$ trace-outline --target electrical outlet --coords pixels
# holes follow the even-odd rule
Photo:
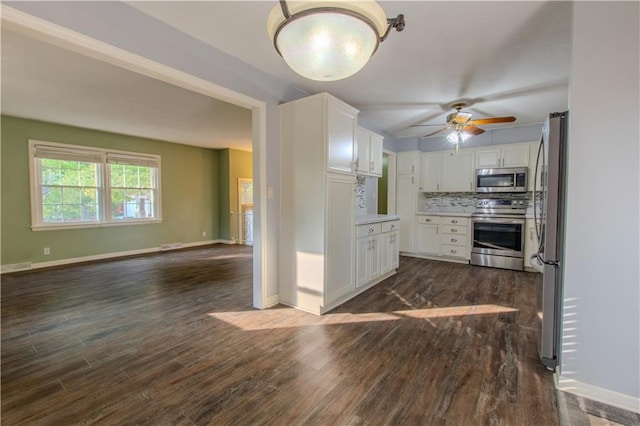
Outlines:
[[[50,255],[51,253],[51,252],[49,247],[45,247],[43,251],[44,255]]]
[[[202,233],[202,237],[206,237],[206,231],[203,231]]]

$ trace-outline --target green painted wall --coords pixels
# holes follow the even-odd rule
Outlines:
[[[388,180],[389,176],[388,159],[388,155],[385,153],[383,153],[383,172],[382,177],[378,179],[378,205],[377,214],[388,214],[388,207],[387,203],[388,195]]]
[[[219,216],[220,212],[219,165],[220,151],[55,124],[2,116],[0,152],[1,160],[1,208],[0,263],[4,265],[25,262],[41,262],[157,247],[162,244],[177,242],[188,243],[221,238]],[[30,139],[161,155],[162,223],[65,230],[31,231],[28,144]],[[51,255],[43,256],[43,247],[51,247]]]

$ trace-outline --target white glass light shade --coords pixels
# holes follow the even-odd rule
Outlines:
[[[461,142],[465,142],[467,140],[471,137],[471,134],[461,131],[462,132],[452,131],[447,135],[447,139],[450,143],[455,144],[457,144]]]
[[[307,78],[320,81],[331,81],[343,79],[355,73],[363,67],[377,48],[381,36],[387,30],[387,19],[383,9],[373,0],[342,1],[330,0],[312,0],[302,1],[294,0],[285,2],[291,17],[285,18],[280,4],[274,7],[267,19],[267,30],[278,52],[294,71]]]
[[[377,47],[378,37],[373,28],[360,19],[347,15],[336,13],[322,13],[309,15],[289,22],[280,31],[275,42],[277,47],[286,63],[297,73],[309,79],[320,81],[333,81],[343,79],[352,75],[364,67]]]

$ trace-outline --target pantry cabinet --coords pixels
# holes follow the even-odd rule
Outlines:
[[[281,167],[280,222],[287,225],[280,227],[279,269],[281,275],[280,302],[317,314],[323,313],[355,295],[355,254],[355,187],[354,152],[357,111],[333,96],[323,93],[280,105],[280,161]]]
[[[399,248],[400,252],[415,252],[415,216],[417,205],[417,180],[419,175],[418,170],[420,156],[417,151],[399,152],[396,158],[397,169],[396,182],[396,213],[400,215]]]
[[[383,137],[362,127],[358,127],[357,132],[356,166],[358,175],[378,177],[382,177],[383,145]]]

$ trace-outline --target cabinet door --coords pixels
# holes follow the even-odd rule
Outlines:
[[[419,224],[418,227],[417,249],[418,253],[434,255],[440,255],[440,245],[439,236],[438,225],[423,224]]]
[[[502,167],[529,167],[529,152],[530,150],[528,142],[527,144],[513,144],[513,146],[506,146],[502,148]]]
[[[369,238],[365,237],[363,238],[358,238],[356,245],[356,286],[359,287],[367,284],[370,280],[369,268],[370,248]]]
[[[418,162],[418,152],[414,151],[409,152],[401,152],[397,154],[396,159],[396,175],[409,174],[413,174],[417,172]]]
[[[383,169],[383,137],[374,133],[370,133],[370,173],[374,176],[382,177]]]
[[[370,175],[370,158],[371,154],[370,149],[370,132],[364,128],[358,127],[356,141],[357,141],[356,148],[356,158],[357,170],[358,174],[366,175]]]
[[[354,111],[347,106],[330,99],[329,98],[327,108],[327,167],[329,172],[334,172],[350,174],[354,174],[355,148],[356,115]]]
[[[331,302],[355,289],[355,262],[354,258],[355,252],[355,183],[353,177],[334,175],[328,175],[326,191],[327,197],[326,207],[327,211],[326,222],[326,242],[325,252],[326,260],[325,303]]]
[[[473,191],[473,151],[462,151],[456,154],[444,154],[443,158],[442,181],[442,190],[446,192],[469,192]]]
[[[381,273],[381,258],[380,260],[381,252],[381,239],[380,234],[370,237],[371,248],[370,253],[370,269],[369,267],[370,275],[370,280],[374,280],[380,277]]]
[[[384,275],[392,270],[392,254],[393,250],[392,245],[392,240],[395,232],[387,232],[382,234],[381,240],[380,255],[380,274]]]
[[[399,232],[397,231],[392,232],[390,252],[391,262],[391,269],[394,270],[399,267],[399,244],[398,240],[399,236]]]
[[[415,230],[416,195],[416,187],[414,175],[398,175],[396,181],[397,189],[396,193],[397,203],[396,210],[398,215],[400,215],[400,244],[399,249],[404,252],[414,252]]]
[[[476,151],[476,168],[490,168],[501,167],[501,149],[483,149]]]
[[[425,153],[421,154],[420,173],[421,179],[420,192],[437,192],[441,190],[442,153],[438,152],[433,153]]]

